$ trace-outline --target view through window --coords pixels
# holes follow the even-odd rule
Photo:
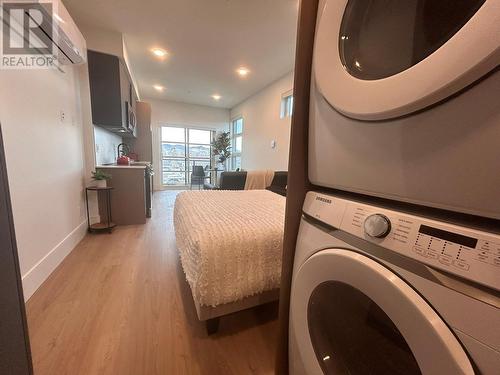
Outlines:
[[[282,119],[286,117],[291,117],[293,113],[293,96],[292,91],[288,93],[282,95],[281,105],[280,118]]]
[[[241,169],[241,157],[242,149],[243,127],[243,117],[238,117],[232,121],[231,132],[231,147],[232,145],[231,163],[232,169],[235,170],[239,168]]]
[[[192,128],[181,127],[163,126],[161,130],[162,173],[162,185],[181,186],[189,185],[191,172],[194,165],[200,165],[209,170],[212,166],[211,159],[212,151],[211,149],[212,131]]]

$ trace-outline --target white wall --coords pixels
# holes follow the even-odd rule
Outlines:
[[[85,183],[84,172],[84,155],[82,117],[80,102],[79,71],[73,67],[65,67],[65,73],[54,70],[20,70],[0,71],[0,120],[2,124],[6,153],[6,158],[21,271],[25,296],[27,300],[31,295],[81,239],[86,234],[86,220],[83,188]],[[61,122],[61,111],[65,112],[65,120]]]
[[[153,147],[153,163],[155,171],[154,186],[155,190],[161,190],[160,157],[160,127],[163,125],[175,125],[188,127],[203,128],[215,130],[227,130],[229,125],[229,110],[218,108],[154,99],[143,99],[151,104],[152,108]]]
[[[244,120],[244,127],[242,157],[242,168],[247,170],[260,169],[288,170],[288,159],[290,138],[291,120],[289,117],[280,120],[281,96],[292,89],[293,85],[293,72],[290,73],[274,82],[259,92],[238,105],[230,111],[231,119],[241,115]],[[271,149],[271,141],[276,141],[276,147]]]

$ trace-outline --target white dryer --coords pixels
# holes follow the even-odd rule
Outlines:
[[[500,155],[500,0],[419,0],[411,1],[389,0],[320,0],[314,51],[311,93],[309,144],[309,177],[312,183],[321,186],[492,218],[500,219],[500,174],[498,170]]]
[[[291,375],[340,374],[405,374],[445,375],[468,374],[496,375],[500,367],[500,235],[466,228],[392,210],[319,193],[310,192],[307,196],[297,244],[291,293],[289,354]]]

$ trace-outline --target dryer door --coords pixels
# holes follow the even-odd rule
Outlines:
[[[379,120],[402,116],[442,100],[473,82],[500,64],[500,0],[419,0],[411,1],[389,0],[325,0],[325,4],[319,15],[315,46],[314,71],[318,90],[333,107],[349,117],[367,120]]]
[[[474,374],[471,363],[456,337],[428,303],[405,282],[383,265],[359,253],[341,249],[328,249],[315,254],[302,265],[294,277],[291,300],[291,318],[301,363],[308,374],[402,374],[406,375],[417,374],[435,375],[450,374]]]

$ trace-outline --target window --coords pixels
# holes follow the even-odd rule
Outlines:
[[[292,91],[290,91],[282,95],[281,103],[281,107],[280,118],[282,119],[286,117],[291,117],[293,113],[293,96]]]
[[[242,149],[243,141],[242,143],[243,135],[243,117],[238,117],[232,121],[231,126],[231,143],[232,147],[231,162],[231,166],[233,170],[240,168],[241,170],[241,157]]]
[[[194,165],[200,165],[207,168],[211,168],[212,151],[211,147],[212,131],[180,127],[172,127],[162,126],[161,132],[162,170],[162,184],[172,186],[182,186],[190,184],[190,175]]]

